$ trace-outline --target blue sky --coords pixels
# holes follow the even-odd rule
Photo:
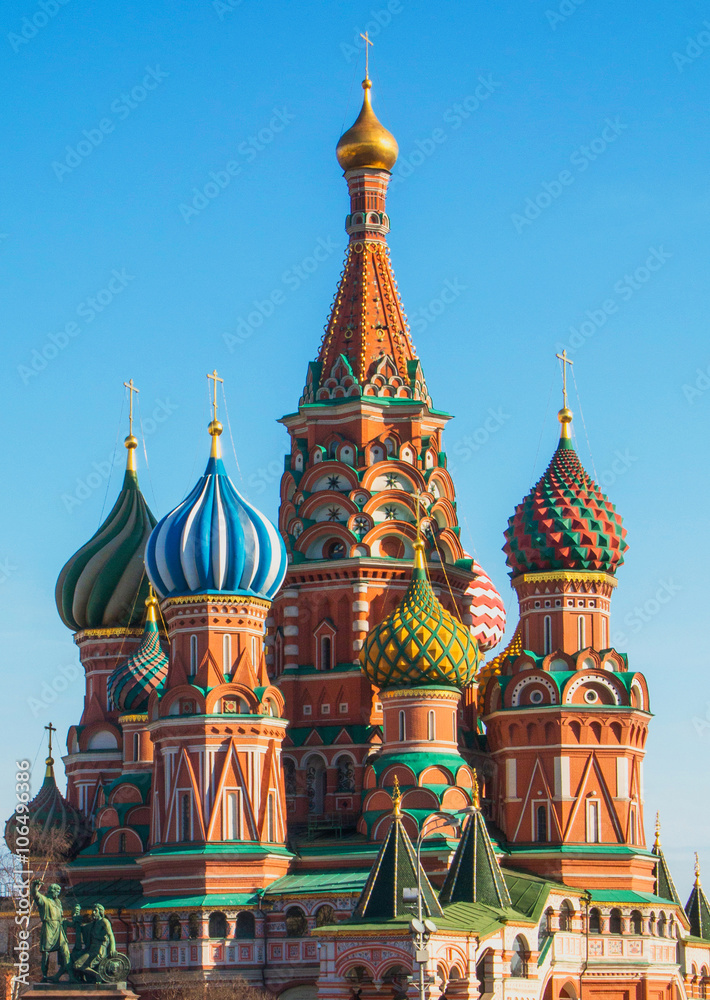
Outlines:
[[[141,453],[140,477],[147,499],[159,517],[178,502],[200,474],[208,453],[206,371],[223,374],[238,464],[228,448],[227,466],[248,498],[274,517],[287,433],[275,421],[295,408],[336,287],[345,245],[346,188],[333,153],[336,140],[358,111],[364,57],[355,40],[371,31],[375,109],[400,142],[389,205],[394,268],[436,406],[455,414],[446,439],[466,541],[502,591],[514,626],[515,606],[501,550],[508,515],[544,468],[556,444],[560,387],[556,350],[568,346],[583,410],[570,387],[579,454],[624,516],[630,546],[613,603],[613,636],[650,683],[654,713],[646,763],[646,834],[661,809],[664,845],[682,897],[690,890],[694,849],[710,864],[710,811],[706,764],[710,741],[710,701],[705,632],[708,588],[707,435],[710,412],[710,344],[707,336],[709,3],[620,5],[607,0],[521,0],[493,5],[397,0],[356,3],[153,0],[8,0],[0,13],[5,148],[0,167],[5,473],[0,499],[4,527],[0,561],[4,649],[1,802],[11,812],[14,758],[35,755],[50,717],[63,735],[82,710],[75,648],[54,607],[53,588],[62,564],[96,529],[118,491],[127,414],[122,383],[131,376],[139,388],[148,467]]]

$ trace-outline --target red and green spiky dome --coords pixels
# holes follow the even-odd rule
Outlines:
[[[511,577],[527,573],[560,570],[605,572],[613,575],[622,563],[627,544],[621,518],[614,506],[585,471],[568,435],[567,426],[571,417],[570,410],[561,410],[562,436],[548,468],[532,490],[516,508],[514,515],[509,519],[504,550]]]

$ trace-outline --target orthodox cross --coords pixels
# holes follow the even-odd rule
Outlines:
[[[122,383],[129,391],[129,434],[133,436],[133,394],[141,391],[135,387],[132,378],[127,382]],[[51,732],[50,734],[50,741],[51,739]]]
[[[49,737],[49,755],[51,758],[52,750],[52,733],[57,731],[56,727],[53,726],[51,722],[47,726],[43,727],[48,731]]]
[[[567,375],[567,370],[566,365],[573,365],[573,361],[567,358],[566,349],[563,349],[562,354],[556,354],[556,357],[562,361],[563,387],[563,404],[564,408],[567,408],[567,385],[566,381]]]
[[[213,421],[217,420],[217,382],[223,383],[224,379],[218,376],[215,368],[212,373],[207,375],[208,380],[213,380],[213,398],[212,402],[213,412]]]
[[[365,50],[366,58],[366,79],[369,79],[369,46],[373,46],[373,42],[368,37],[369,33],[365,32],[364,34],[360,33],[360,37],[363,38],[366,44]]]

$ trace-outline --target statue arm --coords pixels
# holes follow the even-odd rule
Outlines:
[[[106,919],[107,931],[108,931],[109,953],[111,955],[115,955],[117,950],[116,945],[115,938],[110,920]]]

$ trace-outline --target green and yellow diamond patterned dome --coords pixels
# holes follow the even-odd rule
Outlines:
[[[444,685],[462,688],[473,680],[482,654],[470,630],[444,609],[434,594],[426,574],[423,541],[415,542],[415,559],[412,580],[402,601],[393,612],[369,632],[360,656],[361,665],[370,682],[381,689],[413,687],[424,685]]]

